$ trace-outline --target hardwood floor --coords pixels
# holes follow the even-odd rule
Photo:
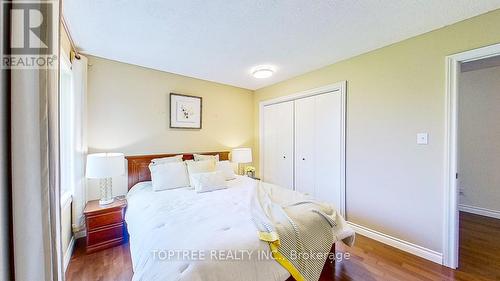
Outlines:
[[[133,273],[129,247],[128,243],[104,250],[89,254],[85,254],[85,237],[77,240],[75,247],[75,249],[66,272],[66,280],[69,281],[120,281],[131,280]]]
[[[466,272],[476,275],[482,275],[492,280],[500,280],[500,220],[472,214],[460,212],[460,270]]]
[[[337,262],[332,270],[325,270],[320,280],[325,281],[329,280],[344,281],[351,280],[376,281],[448,280],[475,281],[500,280],[500,220],[493,219],[461,212],[460,217],[460,266],[459,270],[453,270],[409,254],[368,238],[358,235],[354,247],[348,247],[340,243],[336,245],[336,252],[350,253],[350,259]],[[77,245],[66,274],[66,279],[70,281],[85,280],[115,281],[130,280],[132,276],[132,268],[128,244],[86,255],[84,251],[84,241],[78,241]]]

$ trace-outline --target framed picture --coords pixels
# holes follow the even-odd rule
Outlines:
[[[201,129],[202,127],[202,98],[200,97],[170,93],[170,128],[178,128]]]

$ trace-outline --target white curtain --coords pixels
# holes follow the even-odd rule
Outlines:
[[[11,70],[11,126],[12,162],[12,197],[13,219],[14,264],[16,280],[63,280],[62,264],[60,208],[59,187],[58,104],[58,75],[56,69],[41,69],[37,70]]]
[[[73,126],[73,132],[74,148],[72,157],[69,157],[75,162],[71,165],[74,169],[72,182],[73,190],[73,198],[72,227],[76,237],[79,237],[84,229],[84,219],[83,212],[86,202],[86,187],[85,168],[87,149],[87,140],[86,136],[87,124],[87,69],[88,61],[85,56],[79,54],[79,58],[75,58],[72,63],[73,89],[74,97]]]
[[[10,105],[8,95],[9,95],[10,73],[1,68],[0,73],[0,225],[3,227],[0,227],[0,280],[11,280],[10,275],[10,261],[9,257],[10,249],[10,226],[10,218],[9,201],[11,200],[10,195],[10,186],[9,177],[10,169],[9,146],[10,142],[8,129],[10,125],[9,110]],[[4,38],[4,30],[0,29],[0,37]],[[0,8],[0,13],[4,14],[1,6]]]
[[[59,168],[59,129],[58,78],[58,68],[41,67],[34,69],[12,69],[10,73],[11,86],[10,93],[11,125],[11,156],[13,243],[15,280],[38,280],[42,281],[57,280],[63,280],[61,235]],[[58,31],[59,19],[57,12],[49,23],[53,29],[42,29],[39,36],[45,43],[53,35],[50,30]],[[13,30],[23,30],[23,22],[11,21]],[[40,11],[47,12],[51,7],[34,3]]]
[[[11,180],[13,264],[15,280],[59,281],[64,279],[62,261],[59,167],[59,129],[58,68],[46,65],[24,69],[13,69],[9,70],[10,82],[10,149],[10,166]],[[29,9],[38,9],[43,15],[52,14],[52,18],[44,19],[51,28],[41,28],[36,36],[43,42],[49,42],[50,38],[59,38],[59,10],[57,5],[46,5],[40,1],[33,1]],[[11,27],[2,38],[8,38],[26,29],[24,21],[12,20],[10,11],[2,9],[2,16],[6,17],[5,22],[10,23]],[[34,52],[30,56],[42,55],[42,48]],[[9,46],[5,45],[5,52],[9,54]],[[12,6],[21,1],[13,1]],[[7,4],[1,8],[11,8]]]

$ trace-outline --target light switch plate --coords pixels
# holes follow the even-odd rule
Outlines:
[[[418,133],[417,136],[417,144],[423,145],[427,145],[428,143],[428,133]]]

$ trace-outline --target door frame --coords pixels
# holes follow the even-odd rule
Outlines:
[[[460,72],[459,68],[461,63],[473,61],[494,56],[500,55],[500,44],[496,44],[447,56],[445,59],[446,65],[446,82],[445,105],[445,128],[444,191],[443,237],[443,264],[451,268],[457,268],[459,260],[458,252],[459,248],[459,224],[457,174],[458,170],[458,85]]]
[[[263,114],[264,106],[295,100],[302,98],[313,96],[335,91],[339,91],[341,96],[341,180],[340,191],[341,197],[340,199],[341,205],[337,206],[342,216],[347,220],[346,215],[346,140],[346,123],[347,117],[346,113],[347,101],[347,81],[343,81],[327,85],[320,87],[303,91],[280,97],[259,102],[259,168],[262,172],[264,167],[263,154]]]

